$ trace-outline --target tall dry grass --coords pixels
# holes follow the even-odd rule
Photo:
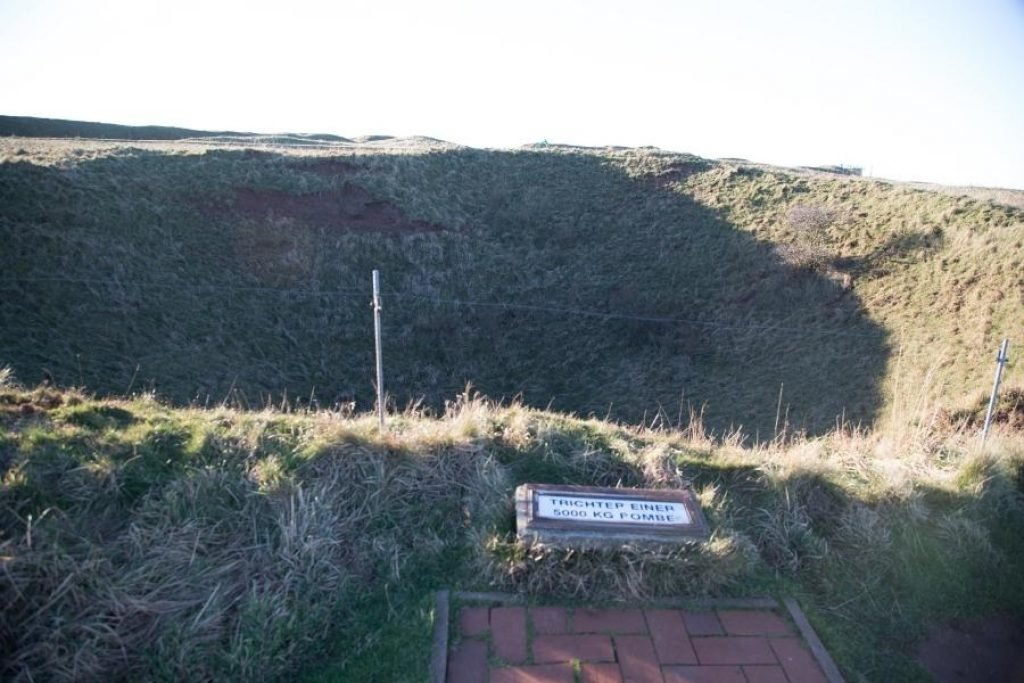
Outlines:
[[[28,456],[17,456],[5,475],[0,501],[6,509],[25,513],[9,519],[0,538],[3,666],[5,680],[270,680],[294,668],[298,656],[318,652],[327,633],[345,630],[349,606],[362,592],[383,590],[404,580],[408,562],[452,551],[457,544],[464,498],[493,476],[493,464],[482,451],[464,446],[410,451],[400,445],[366,439],[366,422],[343,423],[324,415],[301,419],[267,413],[244,415],[223,408],[212,412],[185,411],[174,416],[205,444],[206,455],[183,452],[178,457],[197,461],[164,481],[154,481],[130,504],[121,499],[131,462],[114,465],[100,476],[95,459],[83,449],[76,464],[55,461],[19,439],[34,427],[19,419],[5,436],[21,442]],[[159,404],[134,402],[121,408],[143,421],[161,422],[165,415]],[[70,444],[89,435],[65,433]],[[34,405],[26,394],[14,405]]]
[[[949,428],[927,414],[933,404],[924,397],[903,396],[901,405],[929,408],[872,432],[846,426],[821,437],[784,436],[751,446],[737,433],[718,439],[704,430],[696,412],[683,432],[666,419],[635,428],[491,402],[467,391],[435,418],[414,410],[390,416],[388,434],[379,438],[372,416],[342,417],[339,413],[174,409],[147,398],[110,402],[45,388],[29,391],[9,384],[0,394],[4,463],[0,560],[4,677],[14,680],[230,679],[271,680],[285,677],[315,652],[332,646],[342,661],[363,657],[362,670],[408,649],[408,637],[382,637],[383,622],[360,621],[357,604],[375,595],[387,606],[380,620],[402,619],[390,602],[402,589],[425,592],[440,586],[516,591],[530,598],[593,601],[654,601],[662,597],[796,593],[847,671],[871,680],[899,680],[915,639],[930,623],[976,609],[1024,609],[1024,598],[1013,576],[1024,564],[1024,545],[1013,540],[1024,527],[1024,446],[1019,433],[1001,424],[983,450],[974,430]],[[523,481],[633,487],[693,487],[714,530],[710,541],[689,546],[578,550],[522,545],[515,540],[511,491]],[[424,568],[445,557],[456,561],[447,573],[428,575]]]

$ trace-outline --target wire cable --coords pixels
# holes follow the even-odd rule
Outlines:
[[[511,302],[480,301],[439,297],[392,290],[383,294],[381,298],[410,299],[428,301],[434,304],[476,308],[491,308],[571,315],[596,319],[643,322],[662,324],[682,324],[714,329],[775,331],[797,334],[811,334],[844,337],[878,338],[882,333],[865,333],[820,326],[789,326],[771,322],[734,322],[672,316],[630,314],[560,306]],[[300,294],[318,296],[336,296],[350,298],[364,298],[368,301],[372,298],[368,292],[345,289],[333,289],[315,290],[307,288],[252,286],[233,285],[225,283],[198,284],[194,283],[171,284],[91,278],[67,278],[46,277],[42,278],[0,278],[0,287],[24,283],[93,284],[123,287],[151,287],[176,290],[238,291],[243,292]]]

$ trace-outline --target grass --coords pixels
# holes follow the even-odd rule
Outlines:
[[[751,438],[771,441],[778,423],[819,435],[842,423],[869,426],[888,418],[901,375],[931,373],[950,412],[962,409],[988,388],[992,355],[1002,336],[1021,337],[1024,302],[1019,276],[1023,236],[1020,209],[872,180],[803,174],[648,150],[581,150],[559,147],[501,151],[320,142],[312,148],[250,139],[136,143],[5,138],[0,143],[0,239],[4,239],[0,337],[5,359],[28,382],[45,378],[111,395],[150,390],[180,405],[237,399],[252,407],[313,398],[324,406],[354,395],[359,410],[371,408],[373,351],[367,284],[373,268],[383,271],[386,387],[398,407],[421,398],[437,411],[470,380],[490,397],[520,397],[527,405],[648,424],[703,410],[703,424],[719,433],[741,426]],[[785,253],[801,239],[786,217],[799,207],[817,207],[838,218],[814,243],[830,256],[813,270],[786,262]],[[413,232],[403,220],[428,223],[441,229]],[[582,310],[640,317],[636,319],[578,314]],[[452,301],[524,305],[472,306]]]
[[[849,680],[926,681],[912,654],[931,627],[955,617],[1024,612],[1024,594],[1017,579],[1024,568],[1024,449],[1018,433],[1001,423],[984,451],[975,437],[952,428],[867,433],[848,430],[754,446],[703,437],[698,430],[636,428],[488,401],[465,393],[437,418],[411,412],[390,416],[388,435],[379,437],[373,417],[314,411],[175,408],[146,395],[119,401],[49,388],[25,389],[8,378],[0,394],[2,613],[0,629],[5,679],[166,679],[219,677],[271,680],[297,676],[309,681],[422,680],[428,667],[434,589],[511,590],[539,602],[601,603],[650,602],[669,596],[797,595]],[[695,488],[714,533],[710,542],[682,549],[564,551],[523,547],[515,542],[511,519],[512,489],[524,481]]]
[[[222,677],[252,679],[275,678],[291,668],[298,656],[314,651],[326,632],[339,632],[356,614],[338,610],[372,587],[386,591],[401,582],[408,560],[431,561],[448,554],[452,523],[458,525],[460,495],[477,473],[453,453],[444,458],[366,442],[369,420],[336,433],[325,417],[310,419],[271,413],[249,415],[228,411],[174,411],[146,398],[118,405],[42,391],[5,393],[5,473],[2,494],[5,585],[3,631],[8,673],[60,679],[125,677],[134,674],[163,679]]]
[[[171,140],[219,135],[241,135],[238,133],[219,133],[161,126],[133,126],[29,117],[10,116],[0,115],[0,135],[45,138],[83,138],[133,140]]]
[[[796,594],[850,680],[923,680],[911,654],[931,626],[955,617],[1024,611],[1020,381],[1013,349],[995,434],[983,451],[975,435],[999,340],[1024,338],[1023,212],[1010,203],[865,179],[803,172],[647,150],[586,150],[556,146],[508,151],[471,150],[439,142],[232,137],[158,142],[0,138],[0,349],[0,603],[1,676],[14,679],[194,679],[421,680],[426,669],[433,590],[502,588],[538,601],[655,601],[664,596]],[[695,488],[715,533],[708,543],[682,549],[567,552],[522,547],[513,536],[510,492],[521,482]],[[384,272],[385,376],[393,409],[388,435],[381,437],[371,416],[373,351],[367,282],[374,267]],[[803,234],[790,216],[828,215],[818,234]],[[465,390],[468,380],[497,403]]]

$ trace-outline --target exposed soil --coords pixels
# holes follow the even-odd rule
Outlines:
[[[983,618],[955,620],[935,629],[918,650],[916,659],[931,675],[937,683],[1024,683],[1024,622],[1010,617],[993,616]]]
[[[298,195],[276,190],[245,188],[237,189],[230,209],[214,209],[218,213],[225,213],[257,220],[269,220],[278,224],[290,221],[338,232],[372,232],[390,234],[433,232],[443,230],[443,226],[425,221],[411,219],[399,208],[387,200],[379,199],[363,188],[349,183],[342,187],[328,192]],[[342,162],[325,162],[320,168],[334,172],[340,170]]]
[[[1007,425],[1011,428],[1018,431],[1024,431],[1024,388],[1011,388],[1004,391],[993,414],[993,423]],[[983,415],[978,422],[983,423]]]
[[[315,173],[320,175],[329,176],[342,176],[349,175],[357,171],[358,167],[352,163],[335,159],[325,158],[321,158],[312,160],[296,162],[288,165],[296,170]]]
[[[37,412],[42,412],[59,407],[64,404],[64,398],[59,390],[44,387],[40,388],[30,393],[7,393],[0,395],[0,412],[15,414],[31,414]]]
[[[1024,387],[1003,387],[992,418],[993,425],[1002,425],[1014,431],[1024,432]],[[957,428],[980,429],[984,423],[984,419],[987,411],[988,397],[983,397],[976,405],[970,408],[953,412],[942,413],[939,417],[948,427]]]
[[[200,207],[206,214],[236,220],[235,255],[247,270],[268,282],[282,284],[308,276],[316,267],[324,238],[343,233],[371,233],[389,236],[442,231],[445,227],[427,221],[410,219],[401,209],[389,201],[378,198],[362,187],[347,182],[342,187],[319,193],[295,194],[279,190],[248,188],[237,188],[226,203],[217,205],[205,204]],[[336,159],[303,164],[303,170],[337,176],[354,171],[354,166]]]

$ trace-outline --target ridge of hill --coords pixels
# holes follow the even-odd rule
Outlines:
[[[112,395],[146,388],[179,403],[218,401],[230,395],[257,407],[286,396],[327,404],[355,399],[358,410],[372,405],[372,338],[367,285],[372,268],[384,273],[385,385],[397,405],[421,399],[438,409],[469,382],[491,397],[519,396],[529,404],[629,421],[685,423],[692,411],[718,432],[741,427],[752,437],[769,440],[784,430],[826,431],[838,423],[874,425],[925,402],[953,415],[989,389],[992,355],[1001,337],[1024,338],[1024,211],[1010,206],[869,179],[710,160],[652,149],[537,147],[513,151],[467,149],[424,138],[297,146],[274,138],[135,142],[3,138],[0,142],[0,241],[12,247],[0,252],[0,358],[29,382],[43,378]],[[1007,382],[1020,384],[1013,361]]]
[[[213,131],[154,125],[139,126],[24,116],[0,115],[0,137],[49,138],[70,138],[86,140],[153,141],[176,141],[197,139],[213,142],[256,145],[335,144],[373,145],[381,143],[391,145],[419,143],[449,145],[444,141],[424,136],[414,136],[410,138],[398,138],[387,135],[367,135],[350,138],[328,133],[281,133],[271,134],[231,131]]]
[[[139,126],[22,116],[0,115],[0,136],[9,136],[43,138],[72,138],[95,139],[140,140],[177,140],[189,138],[224,136],[249,136],[253,133],[203,131],[176,127],[151,125]]]
[[[288,133],[272,135],[232,131],[212,131],[153,125],[139,126],[23,116],[0,115],[0,137],[59,138],[69,138],[115,140],[162,140],[167,141],[197,138],[208,139],[244,139],[250,142],[269,139],[332,143],[342,143],[353,142],[347,138],[332,134],[300,134]],[[376,137],[388,140],[388,136],[366,136],[370,138]]]

